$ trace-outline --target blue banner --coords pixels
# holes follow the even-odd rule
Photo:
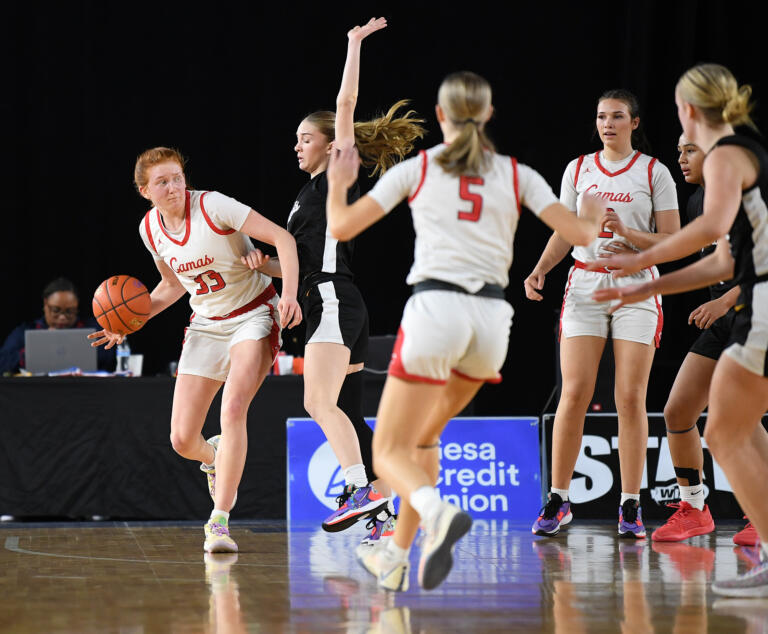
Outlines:
[[[440,479],[437,486],[444,499],[461,507],[478,519],[529,519],[541,505],[541,483],[538,417],[500,417],[496,418],[457,418],[450,421],[442,436],[440,451],[441,462]],[[319,426],[310,418],[289,418],[287,422],[287,517],[289,522],[319,522],[337,508],[335,499],[343,490],[344,478],[337,461]],[[375,419],[366,419],[373,428]]]

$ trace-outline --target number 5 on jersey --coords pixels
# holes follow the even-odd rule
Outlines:
[[[458,211],[458,219],[475,222],[479,220],[482,211],[483,203],[482,195],[478,193],[470,191],[470,186],[482,186],[485,180],[481,177],[472,177],[462,175],[459,182],[460,186],[460,190],[459,195],[461,199],[472,203],[472,209],[469,211]]]

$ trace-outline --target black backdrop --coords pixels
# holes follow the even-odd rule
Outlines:
[[[675,151],[679,128],[673,100],[674,82],[687,67],[702,60],[727,64],[741,81],[752,83],[758,101],[765,98],[763,29],[753,15],[728,14],[729,4],[718,2],[650,2],[595,3],[471,3],[458,10],[436,3],[248,3],[105,3],[101,2],[19,3],[4,8],[0,45],[3,206],[0,257],[3,284],[0,335],[40,312],[39,289],[54,276],[67,275],[80,285],[86,310],[92,290],[111,273],[131,273],[152,286],[159,278],[136,230],[147,205],[131,187],[135,155],[156,144],[176,146],[189,158],[188,178],[195,187],[225,191],[282,225],[306,176],[297,169],[293,149],[297,124],[309,110],[333,108],[345,53],[345,30],[373,15],[386,15],[390,26],[364,42],[358,117],[370,115],[407,96],[433,129],[422,148],[440,141],[432,110],[439,81],[447,72],[467,68],[486,76],[492,82],[497,115],[489,127],[498,149],[536,167],[558,192],[562,172],[569,159],[596,148],[592,133],[595,101],[604,88],[627,87],[640,97],[645,126],[656,156],[674,172],[683,209],[691,190],[680,178]],[[475,413],[535,413],[543,407],[555,380],[553,333],[567,267],[563,264],[548,277],[545,302],[536,305],[523,298],[522,281],[536,262],[550,232],[527,212],[520,223],[508,295],[516,311],[504,383],[483,388]],[[356,261],[357,279],[370,308],[372,334],[394,333],[408,292],[404,280],[412,259],[412,230],[405,206],[358,239]],[[650,407],[660,408],[675,371],[695,333],[684,322],[702,294],[665,299],[666,331],[655,365]],[[145,373],[159,373],[177,356],[188,309],[183,300],[131,338],[134,351],[145,353]]]

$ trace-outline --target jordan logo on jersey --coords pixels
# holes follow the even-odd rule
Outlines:
[[[300,205],[298,201],[295,201],[293,206],[290,212],[288,217],[287,222],[290,222],[291,218],[299,209]]]
[[[588,193],[599,198],[612,202],[624,202],[628,203],[634,201],[629,192],[619,193],[610,192],[592,191],[598,189],[598,184],[593,184],[585,190]]]
[[[172,269],[177,273],[182,273],[198,268],[213,264],[214,260],[206,254],[205,257],[181,263],[177,265],[178,261],[176,257],[171,257],[169,264]]]

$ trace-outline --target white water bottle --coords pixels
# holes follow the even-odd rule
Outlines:
[[[129,360],[131,353],[130,346],[128,342],[127,335],[120,344],[118,344],[116,352],[116,372],[127,372],[129,369]]]

